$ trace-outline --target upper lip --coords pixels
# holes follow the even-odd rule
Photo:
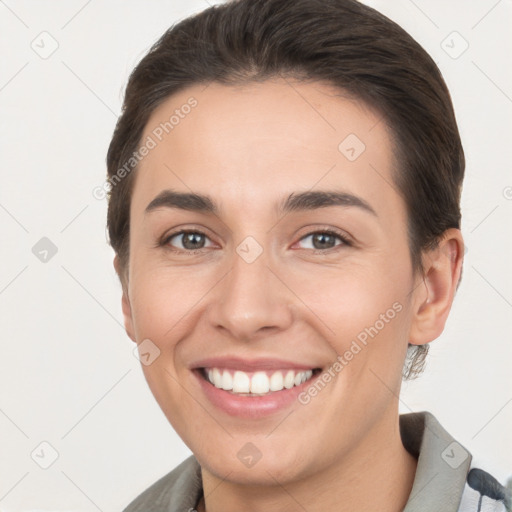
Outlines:
[[[226,368],[250,372],[250,371],[267,370],[291,369],[298,370],[306,370],[318,368],[321,366],[307,363],[292,362],[284,359],[268,358],[248,359],[244,359],[237,357],[213,357],[199,360],[190,365],[190,369],[209,368]]]

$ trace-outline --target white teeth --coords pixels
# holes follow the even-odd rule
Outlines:
[[[257,395],[263,395],[271,392],[280,391],[284,389],[290,389],[295,386],[298,386],[313,376],[313,370],[302,371],[286,370],[279,370],[272,373],[269,377],[266,371],[258,371],[250,375],[242,371],[235,371],[233,375],[226,369],[222,370],[218,368],[211,368],[207,370],[207,378],[215,387],[240,394],[245,394],[249,393]]]
[[[222,377],[222,389],[227,390],[232,390],[233,388],[233,378],[229,372],[230,371],[224,370]]]
[[[269,379],[265,372],[261,371],[255,373],[252,377],[250,387],[251,393],[257,393],[261,394],[264,393],[268,393],[270,386]]]
[[[213,382],[216,387],[221,388],[222,386],[222,375],[219,370],[220,369],[214,368],[213,371]]]
[[[250,379],[248,375],[244,372],[239,371],[235,371],[233,379],[233,393],[248,393],[250,390]],[[214,385],[218,387],[214,381]]]
[[[279,391],[283,389],[284,385],[284,379],[282,373],[278,371],[274,372],[276,373],[273,373],[270,379],[269,386],[270,391]]]
[[[295,372],[291,370],[289,370],[284,378],[284,387],[287,389],[289,389],[293,387],[294,386],[294,382]]]

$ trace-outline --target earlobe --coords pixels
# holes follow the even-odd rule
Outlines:
[[[123,290],[122,301],[122,308],[124,319],[124,323],[126,332],[132,341],[136,343],[136,339],[134,334],[132,313],[131,310],[131,305],[129,299],[125,290]]]
[[[429,342],[439,337],[443,330],[457,289],[462,268],[463,254],[463,242],[460,230],[452,228],[445,232],[439,243],[438,247],[424,254],[423,261],[424,273],[414,292],[413,302],[414,312],[409,338],[409,342],[414,345],[421,345]]]
[[[122,272],[118,255],[116,254],[113,261],[114,267],[117,273],[122,285],[122,309],[124,320],[124,324],[126,332],[132,341],[137,342],[134,334],[133,320],[131,306],[128,294],[127,283],[125,283],[122,277]]]

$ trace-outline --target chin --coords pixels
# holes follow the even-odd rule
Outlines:
[[[220,479],[226,479],[233,483],[242,485],[267,486],[272,486],[301,479],[304,475],[304,465],[308,463],[303,458],[290,456],[285,457],[282,450],[277,447],[267,448],[259,451],[249,442],[237,451],[230,450],[213,456],[211,452],[204,455],[194,453],[202,468]]]

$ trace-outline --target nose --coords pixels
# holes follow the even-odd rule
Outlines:
[[[293,322],[293,295],[276,271],[270,268],[265,251],[255,261],[248,263],[235,252],[232,259],[233,263],[231,269],[226,276],[215,288],[216,292],[212,298],[209,309],[209,322],[215,329],[224,331],[230,335],[233,339],[241,341],[249,341],[287,329]]]

